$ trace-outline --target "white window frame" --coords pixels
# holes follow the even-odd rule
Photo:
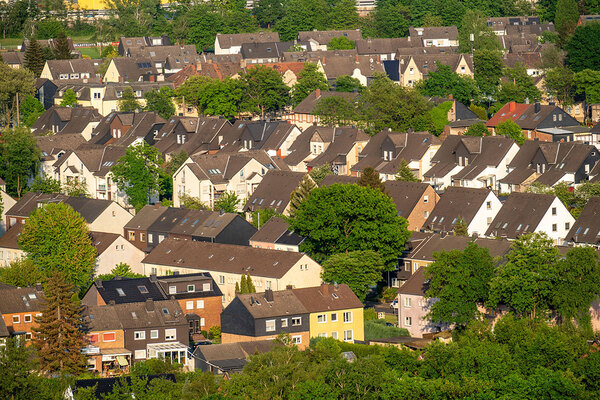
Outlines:
[[[194,304],[193,300],[191,301],[186,301],[186,310],[193,310],[194,308]]]
[[[338,338],[338,333],[339,332],[335,331],[331,333],[331,336],[332,338],[337,340]]]
[[[346,323],[352,323],[353,321],[353,316],[351,311],[348,311],[343,313],[343,322]]]
[[[169,286],[169,294],[176,294],[177,292],[177,287],[175,286]]]
[[[177,339],[177,333],[175,328],[170,328],[172,329],[165,329],[165,340],[168,341],[173,341]]]
[[[327,314],[318,314],[317,317],[317,322],[320,323],[327,323]]]
[[[337,314],[338,313],[332,313],[331,316],[331,322],[336,322],[338,321]]]
[[[296,336],[292,336],[292,344],[302,344],[302,336],[298,335],[294,335]]]
[[[405,317],[404,322],[404,326],[408,326],[408,327],[412,326],[412,317]]]
[[[347,342],[352,342],[353,340],[353,330],[344,330],[344,341]]]
[[[150,339],[158,339],[159,337],[159,330],[151,330],[150,333]]]
[[[204,309],[205,306],[204,301],[205,300],[197,300],[196,303],[196,308],[199,309]]]
[[[288,327],[288,319],[286,318],[282,318],[281,321],[281,327],[284,328]]]
[[[276,320],[266,320],[265,323],[265,331],[268,332],[275,332],[276,330]]]
[[[302,317],[292,317],[291,320],[291,326],[301,326],[302,324]],[[294,322],[297,321],[297,323]]]
[[[12,323],[15,324],[19,324],[20,322],[20,315],[13,315],[12,318]]]
[[[146,336],[146,332],[144,331],[135,331],[134,334],[134,340],[145,340]]]
[[[135,350],[134,355],[135,359],[137,360],[146,359],[146,350]]]
[[[205,292],[209,291],[211,290],[210,285],[210,283],[203,283],[203,288],[201,289]]]
[[[31,323],[32,321],[32,316],[31,314],[27,314],[25,315],[24,316],[24,323]]]
[[[195,285],[193,284],[188,284],[187,287],[187,292],[195,292]],[[191,287],[191,291],[190,289]]]

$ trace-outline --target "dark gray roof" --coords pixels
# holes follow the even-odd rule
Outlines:
[[[513,192],[506,200],[486,232],[486,236],[492,236],[507,237],[513,239],[523,234],[534,232],[552,203],[557,196],[544,194],[524,193]]]
[[[511,242],[505,239],[501,240],[476,237],[476,238],[465,236],[431,234],[424,239],[419,241],[404,258],[414,260],[435,261],[434,253],[442,251],[463,250],[471,242],[473,242],[482,248],[488,248],[490,255],[494,258],[498,257],[503,258],[510,250]]]
[[[0,314],[7,314],[33,312],[41,312],[45,306],[44,294],[41,288],[31,287],[15,287],[13,288],[3,288],[0,293],[2,300],[0,303]]]
[[[600,244],[600,197],[595,196],[590,198],[564,240],[577,243],[584,243],[596,246]]]
[[[273,209],[279,213],[283,213],[290,201],[290,195],[299,185],[306,174],[302,172],[282,171],[272,170],[267,172],[258,186],[251,195],[244,207],[244,211],[253,211],[259,209],[269,208]]]
[[[446,190],[441,196],[438,202],[423,225],[424,229],[436,231],[447,232],[452,231],[457,219],[460,215],[468,226],[471,223],[477,212],[483,205],[485,200],[491,192],[489,189],[481,189],[450,186]]]

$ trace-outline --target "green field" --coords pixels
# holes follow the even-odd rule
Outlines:
[[[100,47],[91,47],[89,48],[79,48],[77,49],[81,51],[82,56],[86,55],[93,59],[97,59],[100,58]]]
[[[0,49],[15,49],[22,44],[23,38],[21,37],[19,38],[12,38],[0,39]],[[85,36],[71,36],[74,43],[92,43],[96,40],[92,40],[90,35]],[[99,58],[99,50],[98,55],[94,58]],[[93,58],[91,54],[87,54]]]

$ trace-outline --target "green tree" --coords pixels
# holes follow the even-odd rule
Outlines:
[[[44,288],[46,304],[41,317],[36,317],[37,327],[32,328],[33,334],[33,344],[37,351],[40,361],[40,371],[47,374],[64,373],[77,375],[85,370],[87,363],[87,357],[81,350],[85,345],[84,334],[80,327],[83,323],[80,313],[80,305],[73,287],[61,272],[57,272],[50,277]]]
[[[224,192],[218,200],[215,201],[213,210],[218,211],[223,211],[229,213],[234,213],[238,211],[238,207],[240,206],[241,200],[235,192]]]
[[[498,135],[502,135],[510,138],[516,141],[520,146],[525,142],[526,138],[521,129],[513,120],[507,119],[508,120],[498,123],[496,128],[496,132]]]
[[[471,53],[476,50],[501,50],[501,44],[497,37],[491,28],[487,26],[487,18],[480,10],[472,9],[468,9],[463,17],[459,32],[459,51],[462,53]]]
[[[61,30],[56,39],[56,45],[53,51],[55,59],[62,60],[71,59],[72,57],[68,39],[64,31],[65,30]]]
[[[495,96],[499,83],[503,73],[503,63],[499,52],[491,50],[475,50],[473,59],[474,65],[474,78],[482,95],[489,98]]]
[[[477,115],[479,119],[483,120],[484,121],[488,119],[487,116],[487,112],[485,108],[474,104],[469,105],[469,109]]]
[[[144,277],[144,275],[135,273],[131,270],[131,268],[128,264],[121,262],[114,267],[109,274],[98,275],[98,278],[102,280],[111,280],[116,277],[129,278],[137,278]]]
[[[194,209],[208,209],[209,207],[199,199],[199,198],[183,194],[180,197],[181,208]]]
[[[19,237],[19,245],[27,254],[28,258],[49,277],[62,272],[67,280],[80,288],[85,288],[93,275],[96,259],[96,250],[91,241],[87,224],[83,217],[70,206],[63,203],[50,203],[42,207],[36,209],[25,222],[22,233]]]
[[[252,223],[255,227],[259,229],[272,217],[279,217],[283,216],[275,210],[271,208],[263,208],[254,211],[251,213],[251,217]]]
[[[565,62],[568,67],[575,72],[579,72],[586,69],[595,70],[600,70],[600,24],[592,23],[577,27],[574,34],[568,42],[565,47],[567,54]]]
[[[61,32],[65,32],[63,27],[65,25],[60,21],[56,19],[52,18],[47,18],[37,24],[36,35],[37,38],[42,40],[47,39],[51,39],[56,38]]]
[[[36,365],[33,350],[29,347],[22,345],[17,337],[7,338],[0,348],[0,366],[2,373],[0,376],[0,391],[6,399],[34,399],[39,393],[39,385],[44,383],[32,372],[36,369]]]
[[[179,151],[181,152],[171,154],[170,158],[165,165],[164,170],[168,175],[172,176],[185,162],[189,157],[187,153],[183,150]]]
[[[463,135],[470,136],[485,136],[489,135],[489,132],[484,122],[477,122],[469,127],[463,134]]]
[[[135,95],[131,87],[126,87],[122,92],[122,94],[117,103],[119,112],[135,112],[143,108],[142,107],[135,97]]]
[[[576,86],[576,93],[584,96],[587,103],[591,104],[600,102],[600,71],[596,71],[588,69],[586,69],[576,73],[574,77],[574,82]]]
[[[356,2],[352,0],[340,0],[335,2],[334,2],[330,12],[329,21],[330,26],[335,29],[352,29],[357,27],[359,22],[359,17],[356,6]]]
[[[64,92],[63,97],[59,105],[59,106],[64,107],[76,107],[78,104],[76,94],[71,88],[70,88]]]
[[[575,319],[580,323],[590,324],[590,308],[593,302],[599,298],[600,294],[600,268],[598,255],[592,247],[576,247],[568,251],[565,258],[558,261],[557,266],[557,275],[558,281],[553,290],[553,298],[552,303],[559,314],[566,320]]]
[[[518,62],[513,68],[506,69],[505,74],[507,80],[501,84],[501,86],[497,96],[498,101],[502,103],[506,103],[510,101],[515,101],[519,103],[524,103],[527,98],[530,102],[539,101],[542,97],[540,91],[533,80],[527,73],[525,66]]]
[[[266,66],[259,65],[242,74],[242,78],[247,85],[244,97],[244,108],[248,111],[259,114],[263,119],[266,113],[279,110],[289,102],[289,90],[283,81],[280,73]]]
[[[463,327],[477,318],[480,314],[477,307],[488,300],[490,282],[494,275],[494,261],[487,248],[481,248],[471,241],[463,251],[455,249],[450,251],[438,252],[434,254],[435,261],[424,269],[425,278],[429,280],[429,288],[426,293],[428,298],[435,298],[439,300],[433,303],[428,313],[428,318],[437,323],[455,324]]]
[[[573,96],[575,91],[574,78],[575,75],[571,69],[560,66],[562,67],[557,67],[546,70],[544,86],[550,96],[554,98],[563,106],[573,105],[574,100]]]
[[[290,196],[289,215],[292,217],[302,202],[306,200],[309,196],[312,191],[318,187],[314,181],[309,175],[305,175],[299,185],[295,190],[291,192]]]
[[[506,257],[506,262],[498,267],[496,273],[490,284],[490,292],[489,305],[494,309],[501,303],[507,305],[515,314],[534,318],[543,316],[550,309],[557,276],[556,263],[558,259],[558,250],[553,246],[552,241],[546,234],[532,233],[520,236],[512,243],[510,251]]]
[[[284,16],[284,4],[279,0],[259,0],[254,3],[253,14],[257,20],[260,25],[265,28],[269,28],[273,25]]]
[[[32,95],[28,95],[20,104],[21,119],[22,119],[24,126],[31,127],[45,110],[44,106]]]
[[[318,65],[307,61],[304,65],[304,69],[298,74],[298,79],[292,90],[291,96],[293,105],[297,105],[311,93],[317,89],[324,90],[329,90],[329,85],[327,80],[322,72],[318,70]]]
[[[403,37],[407,35],[410,24],[410,10],[408,7],[398,3],[394,4],[391,2],[377,2],[376,8],[374,14],[375,28],[376,36],[384,38],[390,38]]]
[[[23,191],[26,187],[28,179],[37,173],[38,167],[40,163],[40,152],[36,145],[36,141],[28,128],[19,127],[12,129],[6,129],[2,131],[0,145],[0,176],[6,183],[6,189],[7,193],[13,196],[21,197]]]
[[[124,156],[119,159],[115,165],[111,168],[111,172],[119,190],[123,191],[128,196],[128,203],[138,211],[147,204],[152,196],[160,193],[160,177],[162,160],[160,152],[155,148],[148,145],[144,142],[135,146],[128,147]]]
[[[357,183],[360,186],[366,187],[377,190],[381,191],[382,193],[386,193],[385,184],[382,182],[378,172],[377,172],[371,167],[367,167],[363,169],[363,170],[359,179]]]
[[[1,118],[0,123],[6,126],[16,122],[16,114],[17,106],[16,101],[18,96],[21,103],[30,95],[33,95],[35,88],[35,79],[34,75],[30,70],[23,68],[19,69],[15,69],[0,61],[0,114]]]
[[[344,36],[338,36],[340,37],[335,37],[331,39],[329,43],[327,45],[327,49],[330,50],[343,50],[354,49],[355,47],[355,43]]]
[[[348,75],[340,75],[335,81],[333,85],[337,92],[351,92],[356,91],[361,92],[364,88],[364,87],[357,78],[352,77]]]
[[[107,10],[109,10],[109,23],[115,30],[125,36],[131,37],[147,35],[149,33],[154,20],[158,19],[158,15],[160,8],[160,2],[157,0],[107,0]]]
[[[35,37],[31,37],[30,39],[24,55],[24,64],[25,68],[29,69],[36,76],[34,77],[39,77],[43,69],[45,64],[45,60],[43,51],[39,43]]]
[[[246,293],[256,293],[256,289],[251,277],[248,273],[246,276],[246,283],[248,292]]]
[[[90,198],[91,196],[88,190],[87,186],[82,180],[76,179],[71,179],[66,182],[62,187],[62,191],[69,196],[78,197],[85,197]]]
[[[240,294],[249,293],[248,290],[248,286],[246,276],[245,274],[242,274],[239,285],[239,292]]]
[[[447,65],[443,65],[439,62],[435,62],[437,66],[435,70],[428,73],[428,77],[420,82],[418,85],[419,90],[423,95],[430,96],[448,97],[452,95],[454,99],[464,104],[470,104],[473,99],[477,98],[478,93],[475,81],[468,76],[460,75],[453,71],[451,67]]]
[[[429,132],[435,135],[439,136],[444,130],[444,129],[449,122],[448,119],[448,114],[450,110],[454,105],[452,101],[446,101],[428,110],[425,115],[428,123],[430,124],[429,128]]]
[[[319,99],[313,110],[313,114],[319,119],[319,123],[326,126],[344,126],[349,125],[358,120],[357,108],[354,100],[347,100],[346,98],[339,96],[330,96]]]
[[[348,285],[359,299],[363,302],[371,287],[375,285],[381,279],[383,271],[386,269],[383,261],[381,257],[377,252],[370,250],[364,250],[362,251],[352,251],[345,253],[335,254],[328,258],[323,264],[322,279],[327,282],[344,283]]]
[[[290,41],[296,39],[299,31],[312,31],[313,29],[322,30],[326,28],[328,24],[328,12],[329,6],[325,0],[288,0],[285,4],[285,15],[277,22],[275,27],[282,41]]]
[[[165,119],[168,119],[175,114],[175,108],[172,99],[175,95],[174,90],[167,86],[163,86],[158,90],[153,90],[143,95],[146,100],[146,105],[144,108],[145,111],[155,111],[160,116]]]
[[[331,165],[327,164],[323,164],[323,165],[316,167],[312,168],[310,172],[309,173],[310,176],[317,185],[320,185],[324,178],[328,175],[332,175],[333,173],[331,166]]]
[[[218,13],[214,12],[213,7],[209,4],[205,3],[201,3],[193,6],[182,18],[177,20],[177,26],[181,28],[182,35],[186,40],[187,43],[194,44],[199,52],[214,48],[215,39],[220,27],[224,25],[223,17]]]
[[[453,231],[454,235],[459,236],[468,236],[468,226],[465,221],[463,217],[459,215],[456,222],[454,223],[453,227]]]
[[[416,182],[421,182],[421,181],[414,173],[410,168],[407,162],[403,159],[400,162],[400,164],[397,172],[395,178],[397,181]]]
[[[60,193],[62,188],[60,181],[57,180],[45,174],[41,175],[36,175],[33,181],[29,186],[29,190],[35,192],[39,191],[43,193]]]
[[[26,287],[33,286],[37,283],[42,283],[46,281],[47,277],[31,260],[27,258],[13,260],[9,265],[3,268],[0,268],[0,282],[19,287]]]
[[[577,2],[574,0],[558,0],[556,4],[556,14],[554,22],[558,36],[558,41],[561,46],[567,43],[569,39],[573,34],[577,26],[579,18],[579,12]]]
[[[380,191],[356,185],[335,184],[313,190],[307,200],[301,203],[295,214],[295,218],[290,221],[290,229],[307,238],[301,247],[315,259],[321,261],[334,254],[360,250],[372,250],[378,252],[387,266],[395,263],[409,235],[406,220],[397,215],[396,207],[390,197]]]

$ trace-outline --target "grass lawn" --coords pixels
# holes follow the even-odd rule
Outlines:
[[[4,39],[0,39],[0,48],[5,49],[15,49],[22,44],[23,40],[23,38],[8,38]]]
[[[99,59],[101,54],[100,51],[100,47],[91,47],[89,48],[78,48],[78,50],[80,50],[82,55],[86,55],[93,59]]]
[[[408,330],[402,328],[398,328],[391,326],[387,326],[385,320],[369,320],[364,322],[365,340],[370,340],[402,336],[410,336]]]

